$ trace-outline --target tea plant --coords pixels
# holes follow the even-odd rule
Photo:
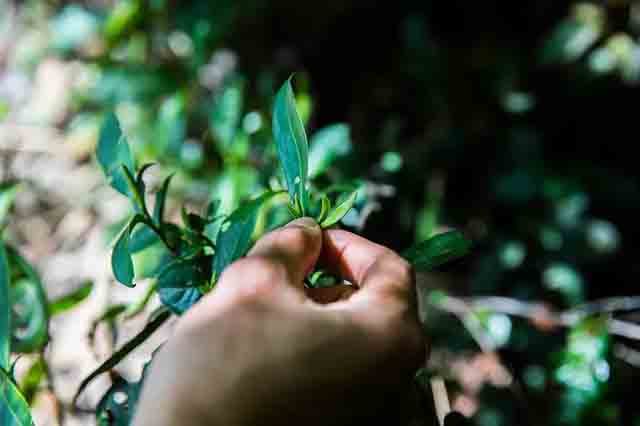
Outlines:
[[[269,189],[244,203],[229,215],[218,214],[219,201],[212,200],[203,214],[182,210],[182,225],[166,221],[165,206],[172,176],[166,177],[160,190],[156,193],[154,208],[150,210],[147,202],[144,175],[151,165],[147,164],[135,169],[133,157],[115,115],[109,115],[103,125],[97,150],[97,158],[111,186],[131,201],[132,215],[115,242],[111,262],[114,275],[119,282],[130,287],[143,278],[154,278],[153,288],[163,305],[152,314],[145,328],[84,380],[80,386],[74,402],[95,377],[110,370],[149,336],[172,315],[181,315],[216,285],[217,279],[227,266],[247,253],[253,241],[267,230],[281,225],[297,217],[314,217],[323,228],[337,226],[354,204],[358,195],[357,190],[342,193],[333,198],[334,188],[317,188],[309,175],[309,148],[304,127],[297,110],[291,84],[288,79],[277,93],[273,111],[273,136],[285,187],[274,181]],[[471,244],[458,231],[452,231],[435,237],[405,251],[405,256],[420,270],[428,270],[468,253]],[[97,406],[97,417],[100,424],[125,425],[131,420],[142,382],[129,383],[122,378],[118,378]],[[137,272],[132,259],[133,254],[146,248],[155,241],[164,247],[161,265],[146,277]],[[307,285],[326,285],[328,281],[321,271],[315,271],[306,281]],[[270,222],[259,230],[257,225],[260,220]],[[125,394],[128,398],[113,398],[116,393]],[[282,215],[270,215],[268,211],[279,211]],[[143,305],[150,299],[146,296]]]

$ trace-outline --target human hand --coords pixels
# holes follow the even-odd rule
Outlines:
[[[255,425],[342,425],[382,415],[405,397],[413,374],[425,357],[425,344],[417,313],[414,276],[409,264],[391,250],[343,230],[322,231],[312,219],[302,218],[261,238],[246,257],[237,261],[225,270],[214,289],[178,321],[174,336],[167,341],[156,357],[145,384],[134,421],[135,426],[214,425],[234,426]],[[353,284],[324,289],[305,289],[302,282],[320,258],[323,265]]]

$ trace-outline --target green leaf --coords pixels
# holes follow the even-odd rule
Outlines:
[[[46,366],[44,358],[41,355],[30,367],[22,379],[20,384],[20,388],[27,403],[31,404],[40,388],[41,381],[46,377]]]
[[[201,298],[202,294],[198,287],[206,283],[206,279],[200,270],[198,263],[194,260],[184,261],[178,260],[171,263],[164,268],[158,276],[157,287],[157,291],[162,302],[166,306],[174,313],[180,315],[187,310]]]
[[[246,254],[250,247],[251,240],[256,224],[259,211],[263,204],[268,200],[274,196],[280,194],[280,192],[266,192],[257,198],[248,202],[234,211],[223,223],[223,229],[218,235],[216,243],[216,250],[213,259],[213,269],[215,277],[219,277],[223,270],[230,264]]]
[[[8,246],[9,263],[18,269],[20,278],[10,288],[10,298],[12,309],[12,352],[29,353],[38,351],[44,348],[48,341],[48,324],[49,318],[47,297],[42,283],[38,275],[31,265],[15,250]]]
[[[152,319],[139,333],[126,343],[109,358],[105,361],[85,379],[81,383],[73,399],[72,405],[77,407],[77,401],[80,395],[93,380],[98,376],[110,370],[114,367],[125,357],[150,337],[171,315],[166,309]]]
[[[16,196],[19,190],[19,185],[15,182],[8,182],[0,184],[0,224],[2,224],[8,215],[9,211],[13,204]]]
[[[215,100],[210,122],[211,131],[215,138],[221,153],[225,153],[234,141],[242,117],[244,90],[244,83],[242,79],[237,78],[225,86]]]
[[[33,422],[28,404],[20,392],[16,385],[9,376],[5,370],[0,368],[0,425],[5,426],[32,426]]]
[[[310,141],[310,147],[308,159],[309,169],[309,178],[315,178],[327,171],[336,160],[349,154],[352,150],[352,146],[350,136],[350,127],[346,124],[340,123],[327,126],[315,132]]]
[[[339,222],[349,211],[353,206],[356,200],[358,192],[354,190],[345,200],[336,206],[330,211],[326,217],[319,225],[323,228],[327,228],[332,226]]]
[[[114,247],[111,260],[112,268],[115,278],[124,285],[131,287],[135,287],[134,280],[135,275],[134,272],[133,262],[131,258],[131,252],[129,247],[130,237],[133,230],[138,223],[144,223],[144,218],[140,214],[136,214],[122,232],[119,237]]]
[[[83,301],[90,295],[93,288],[93,281],[87,281],[73,291],[49,303],[49,312],[51,316],[56,315],[74,308]]]
[[[472,244],[461,232],[455,230],[437,235],[406,250],[402,255],[419,271],[430,271],[439,266],[468,254],[471,248]]]
[[[35,352],[41,349],[46,345],[48,338],[48,329],[47,331],[48,319],[46,301],[41,298],[38,284],[29,279],[22,278],[16,281],[12,286],[10,291],[10,295],[12,310],[12,352],[27,353]]]
[[[306,215],[308,204],[308,196],[306,186],[308,174],[308,144],[304,126],[297,112],[293,91],[290,78],[282,86],[276,95],[273,116],[273,134],[279,159],[285,178],[291,200],[298,196],[301,204],[302,214]]]
[[[161,188],[156,195],[155,205],[154,206],[153,219],[157,226],[161,228],[163,220],[166,200],[170,184],[174,174],[172,174],[166,177]]]
[[[9,301],[10,275],[7,253],[2,240],[0,238],[0,370],[9,371],[10,361],[11,314]]]
[[[101,129],[96,153],[98,161],[111,186],[125,196],[129,196],[129,188],[126,177],[122,168],[123,165],[129,170],[135,170],[133,157],[126,139],[122,133],[118,119],[114,113],[109,113],[106,118]]]
[[[107,39],[112,43],[122,37],[127,30],[134,26],[138,19],[142,17],[143,13],[142,5],[140,0],[120,0],[115,4],[105,22],[104,27],[104,33]]]
[[[129,250],[131,254],[139,253],[144,250],[161,241],[160,237],[157,234],[154,230],[144,223],[130,234],[129,245]]]

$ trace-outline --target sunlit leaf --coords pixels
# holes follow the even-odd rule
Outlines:
[[[97,33],[99,26],[99,22],[97,17],[78,4],[69,4],[62,9],[60,13],[52,18],[49,24],[50,28],[50,33],[52,37],[51,44],[54,49],[66,51],[81,47],[91,40]]]
[[[460,231],[450,231],[435,236],[412,247],[405,251],[402,255],[419,271],[430,271],[439,266],[468,254],[471,248],[471,242]]]
[[[28,404],[20,392],[16,385],[9,376],[5,370],[0,368],[0,425],[5,426],[32,426],[33,422]]]
[[[314,178],[327,171],[338,158],[346,156],[351,152],[352,148],[350,136],[350,127],[346,124],[340,123],[325,127],[315,132],[311,138],[310,142],[309,157],[308,161],[309,165],[309,177]]]
[[[109,113],[104,122],[101,129],[96,154],[97,158],[100,165],[111,186],[125,196],[129,196],[129,187],[122,166],[124,166],[130,171],[135,170],[133,157],[126,139],[122,133],[118,119],[114,113]]]
[[[327,228],[332,226],[338,223],[349,211],[353,206],[356,200],[358,193],[357,191],[354,191],[343,201],[337,205],[329,212],[324,220],[319,224],[323,228]]]
[[[54,300],[49,303],[49,313],[53,316],[72,309],[85,300],[91,294],[93,287],[93,281],[87,281],[70,293],[66,294],[61,297]]]
[[[282,86],[276,95],[273,114],[273,133],[280,164],[283,171],[290,196],[292,200],[297,196],[300,201],[303,216],[308,208],[308,196],[306,186],[308,174],[308,144],[304,126],[297,112],[293,90],[289,78]]]
[[[104,25],[104,32],[107,39],[113,42],[122,36],[125,31],[133,26],[142,15],[143,9],[141,0],[119,0],[112,9]]]
[[[251,240],[256,224],[259,211],[263,204],[280,192],[267,192],[259,197],[244,204],[231,214],[225,221],[223,225],[223,229],[218,235],[216,243],[216,250],[213,260],[213,270],[215,277],[219,277],[223,270],[234,261],[245,255],[250,248]]]

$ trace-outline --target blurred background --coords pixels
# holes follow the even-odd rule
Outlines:
[[[316,4],[283,0],[84,0],[0,0],[0,224],[6,237],[39,272],[50,301],[77,289],[87,289],[82,303],[51,318],[49,345],[25,351],[16,370],[39,425],[93,425],[95,414],[70,409],[70,401],[81,380],[143,325],[156,300],[140,314],[125,318],[118,309],[146,297],[143,285],[131,290],[115,284],[109,267],[110,243],[127,218],[127,201],[106,185],[93,155],[104,114],[116,110],[139,164],[151,161],[161,164],[149,171],[151,189],[169,172],[176,172],[168,212],[179,220],[182,204],[198,209],[215,196],[227,212],[266,185],[273,174],[270,115],[274,92],[293,71],[298,106],[310,136],[314,168],[329,182],[357,181],[364,191],[355,211],[345,218],[345,226],[398,250],[450,228],[460,229],[476,243],[472,255],[435,273],[419,276],[419,290],[433,347],[429,364],[416,375],[419,391],[412,407],[412,424],[437,425],[430,381],[435,376],[444,378],[451,406],[479,426],[528,425],[640,425],[636,380],[640,379],[640,296],[636,296],[640,264],[635,259],[639,234],[640,198],[635,143],[640,75],[640,2],[628,0],[576,1],[407,1],[381,2],[329,0]],[[135,379],[154,348],[162,341],[162,332],[115,369],[119,375]],[[94,407],[110,383],[104,376],[87,391],[83,406]],[[145,250],[135,262],[143,268],[159,256]]]

